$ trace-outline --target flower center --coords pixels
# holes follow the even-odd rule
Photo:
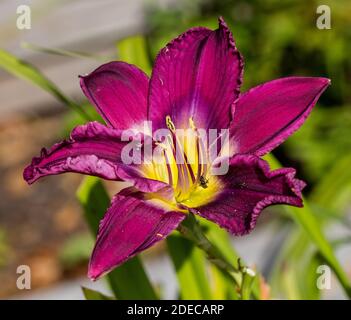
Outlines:
[[[178,202],[182,202],[188,199],[193,191],[199,186],[207,189],[209,181],[207,177],[208,160],[207,153],[203,140],[200,135],[191,117],[189,120],[189,129],[185,130],[177,131],[172,121],[170,116],[166,116],[166,123],[167,127],[170,131],[172,135],[168,137],[168,143],[164,152],[166,162],[168,177],[168,183],[174,186],[175,190],[175,197]]]
[[[176,202],[186,204],[189,206],[192,198],[201,192],[206,199],[216,188],[215,177],[209,176],[209,158],[206,138],[200,132],[196,126],[192,118],[189,118],[188,129],[179,129],[177,130],[170,116],[166,116],[167,134],[155,139],[158,150],[153,156],[151,164],[143,165],[143,170],[147,177],[167,183],[173,187],[174,191],[174,197]]]

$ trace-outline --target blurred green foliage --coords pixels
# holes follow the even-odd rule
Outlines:
[[[82,263],[86,263],[89,259],[94,246],[94,240],[91,234],[85,232],[73,236],[67,239],[64,244],[60,251],[59,257],[60,261],[64,267],[64,268],[68,268],[73,267]]]

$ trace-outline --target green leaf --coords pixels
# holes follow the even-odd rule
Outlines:
[[[153,288],[144,269],[140,258],[136,256],[115,269],[106,276],[112,289],[117,299],[135,299],[139,300],[144,299],[148,300],[153,299],[159,299]],[[99,222],[102,218],[110,203],[110,199],[102,183],[98,178],[92,177],[86,177],[83,181],[77,192],[77,196],[84,210],[85,217],[91,230],[95,236],[99,226]]]
[[[94,241],[90,233],[84,232],[73,236],[69,238],[65,242],[59,253],[59,258],[62,265],[66,268],[72,268],[80,263],[88,261],[89,258],[94,245]]]
[[[86,300],[116,300],[112,297],[110,297],[103,294],[97,291],[84,287],[82,287],[82,289],[84,296]]]
[[[70,135],[72,130],[77,126],[86,124],[87,120],[77,113],[72,110],[71,110],[64,115],[63,127],[61,130],[61,135],[68,138]],[[96,110],[93,106],[87,103],[82,103],[81,105],[82,107],[88,115],[93,121],[97,121],[105,125],[105,123],[101,116]]]
[[[151,66],[150,59],[148,55],[147,44],[146,39],[140,35],[129,37],[119,41],[117,44],[118,55],[121,60],[135,65],[142,69],[146,74],[150,75],[151,71]]]
[[[70,51],[62,49],[56,48],[49,48],[30,43],[24,42],[20,44],[23,48],[31,50],[38,52],[54,55],[56,55],[73,58],[87,59],[101,61],[109,61],[114,59],[114,57],[110,56],[102,56],[84,52],[74,51]]]
[[[78,199],[84,210],[84,214],[89,226],[94,236],[96,235],[98,230],[100,221],[103,217],[105,212],[110,204],[110,199],[108,194],[103,185],[102,181],[97,178],[88,176],[90,177],[85,177],[83,181],[79,187],[76,194]]]
[[[344,209],[343,207],[348,204],[351,192],[351,153],[348,153],[339,159],[331,169],[327,172],[325,174],[321,180],[316,186],[311,193],[310,200],[324,208],[328,208],[336,210],[340,209]]]
[[[229,234],[225,230],[220,228],[215,224],[203,218],[198,218],[199,221],[205,232],[205,234],[209,241],[214,244],[225,258],[236,268],[238,268],[238,264],[239,256],[232,245],[231,240]],[[210,269],[213,279],[212,289],[213,299],[226,299],[237,300],[240,298],[238,293],[239,289],[236,287],[231,278],[228,277],[218,270],[218,266],[214,266]]]
[[[216,224],[208,220],[199,217],[198,220],[205,231],[206,236],[210,242],[214,244],[227,260],[234,266],[238,269],[238,262],[239,258],[240,258],[238,254],[235,250],[231,242],[230,236],[226,230],[222,229]]]
[[[208,275],[206,272],[206,261],[204,252],[198,248],[190,241],[178,235],[175,234],[168,237],[167,240],[168,251],[170,254],[177,276],[180,289],[180,295],[181,299],[196,299],[194,300],[208,299],[212,299]]]
[[[234,265],[226,258],[223,252],[213,243],[207,238],[199,223],[193,214],[189,212],[186,219],[178,226],[177,230],[187,239],[191,241],[198,247],[206,253],[208,261],[215,265],[221,272],[226,279],[231,285],[239,290],[242,290],[243,278],[245,271],[244,267],[238,262]],[[259,292],[257,290],[252,291],[254,298],[259,298]]]
[[[236,287],[232,280],[232,279],[224,275],[218,267],[212,264],[209,265],[209,270],[211,278],[211,286],[212,298],[216,300],[239,300],[240,298],[238,291],[240,290],[236,290]]]
[[[0,66],[5,70],[13,75],[26,80],[36,85],[45,91],[51,94],[58,100],[67,106],[71,108],[86,118],[84,119],[90,120],[89,116],[88,116],[80,106],[72,100],[64,95],[58,88],[55,84],[48,79],[36,68],[32,65],[24,61],[19,59],[5,50],[0,49]]]
[[[242,260],[238,254],[235,250],[232,243],[228,232],[208,220],[202,218],[198,218],[202,226],[205,230],[206,236],[211,243],[216,246],[216,247],[226,260],[230,263],[236,268],[239,268],[238,262],[240,258],[241,262]],[[224,277],[223,281],[227,282],[227,297],[232,297],[230,298],[235,299],[238,295],[232,282],[228,282],[228,278]],[[260,296],[260,290],[258,282],[254,282],[252,286],[252,290],[254,295],[257,300]]]
[[[315,300],[320,299],[321,292],[318,289],[316,285],[317,273],[316,274],[317,267],[320,263],[319,255],[316,254],[316,247],[314,246],[306,232],[299,225],[292,225],[290,229],[289,238],[284,241],[284,245],[279,254],[274,265],[271,276],[271,285],[274,296],[280,297],[282,293],[286,299],[302,299]]]
[[[340,264],[335,255],[332,247],[325,236],[324,236],[320,222],[316,218],[316,216],[311,209],[306,199],[304,199],[304,207],[300,208],[285,206],[284,208],[295,222],[302,227],[307,234],[318,249],[320,253],[329,265],[332,268],[340,283],[343,287],[346,294],[351,298],[351,288],[348,277],[343,269]],[[281,167],[280,166],[279,162],[271,155],[265,157],[269,162],[273,168]]]
[[[144,269],[141,259],[137,256],[130,259],[120,266],[116,268],[108,274],[108,279],[113,291],[118,299],[123,300],[128,300],[132,299],[139,300],[155,300],[159,299],[158,295],[155,291]]]

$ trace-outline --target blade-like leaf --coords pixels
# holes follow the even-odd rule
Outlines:
[[[190,212],[180,225],[179,225],[177,229],[185,238],[189,240],[206,253],[207,259],[218,268],[230,284],[242,293],[243,278],[246,269],[238,260],[235,265],[230,262],[216,245],[210,241],[206,236],[203,229],[193,214]],[[253,298],[259,298],[260,294],[256,290],[252,290]],[[250,294],[251,292],[251,285],[250,287]],[[248,293],[246,290],[246,297]]]
[[[82,287],[82,289],[84,296],[86,300],[114,300],[114,298],[112,297],[107,296],[97,291],[84,287]]]
[[[174,234],[167,238],[167,245],[177,276],[180,289],[180,297],[183,299],[212,299],[208,276],[206,273],[206,261],[204,252],[198,248],[190,241],[178,235]]]
[[[117,44],[118,55],[119,59],[135,65],[142,69],[146,74],[150,75],[151,71],[151,65],[149,57],[147,53],[147,46],[146,39],[140,35],[130,37],[120,40]]]
[[[322,207],[330,208],[334,210],[343,209],[344,206],[349,203],[350,196],[351,192],[351,153],[348,153],[338,160],[332,168],[327,172],[325,174],[321,180],[316,186],[311,193],[310,200]]]
[[[89,116],[87,115],[81,107],[69,98],[64,95],[57,87],[55,84],[48,79],[36,68],[32,65],[24,61],[19,59],[5,50],[0,49],[0,67],[15,76],[26,80],[36,85],[47,92],[54,96],[58,100],[67,106],[78,112],[88,120],[90,120]]]
[[[198,218],[201,224],[205,231],[206,236],[210,242],[216,246],[216,247],[226,259],[229,262],[236,268],[239,268],[238,261],[241,260],[242,264],[245,264],[239,256],[235,250],[230,238],[229,234],[225,230],[220,228],[215,224],[207,220],[202,218]],[[227,278],[222,280],[228,284],[227,289],[227,296],[232,297],[234,300],[238,295],[233,284],[234,283],[229,282]],[[257,282],[254,282],[251,289],[255,298],[258,299],[260,296],[260,289]]]
[[[306,232],[299,225],[292,225],[289,234],[289,238],[285,241],[281,251],[276,259],[274,266],[271,272],[271,284],[274,296],[279,297],[283,294],[284,298],[291,299],[298,299],[319,300],[321,292],[316,286],[317,272],[316,274],[317,266],[320,262],[319,255],[316,254],[316,247],[314,246]]]
[[[205,219],[199,217],[198,219],[202,227],[204,228],[206,236],[209,240],[212,243],[216,246],[230,263],[238,269],[238,264],[239,256],[232,245],[230,237],[227,231],[218,227],[219,226]]]
[[[210,264],[209,269],[210,274],[211,278],[211,291],[213,299],[218,300],[239,300],[240,298],[239,293],[236,287],[231,279],[227,277],[219,270],[217,266]]]
[[[106,61],[113,60],[114,57],[110,56],[102,56],[84,52],[72,51],[62,49],[58,48],[49,48],[30,43],[24,42],[20,44],[23,48],[31,50],[38,52],[54,55],[56,55],[73,58],[87,59],[101,61]]]
[[[153,288],[144,269],[140,259],[138,256],[129,260],[122,265],[115,269],[107,275],[109,283],[117,299],[157,299],[158,297]],[[98,178],[92,177],[86,177],[83,181],[77,192],[77,196],[84,210],[85,216],[89,226],[94,235],[96,235],[98,229],[99,223],[110,203],[110,199],[102,183]]]

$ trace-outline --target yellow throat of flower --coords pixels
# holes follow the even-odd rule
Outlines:
[[[142,168],[143,173],[148,178],[164,182],[172,186],[174,191],[174,204],[182,204],[188,207],[192,208],[201,206],[213,200],[220,188],[219,178],[210,175],[210,164],[206,144],[200,136],[192,118],[189,119],[189,128],[185,130],[176,130],[175,126],[170,116],[166,116],[166,123],[168,135],[164,137],[163,141],[157,143],[157,150],[153,154],[151,163],[143,163]]]

